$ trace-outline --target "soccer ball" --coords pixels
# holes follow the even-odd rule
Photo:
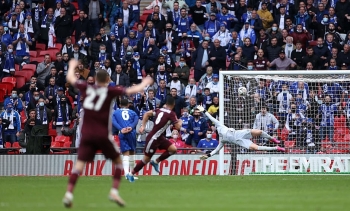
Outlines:
[[[238,94],[242,96],[247,94],[247,89],[244,87],[239,87],[238,90]]]

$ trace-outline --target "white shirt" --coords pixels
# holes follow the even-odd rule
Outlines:
[[[205,64],[208,60],[208,52],[207,51],[209,50],[205,49],[204,49],[202,62],[201,65],[203,67],[207,66]]]
[[[129,9],[124,10],[123,8],[123,21],[124,25],[128,25],[129,15]]]
[[[277,101],[279,101],[279,112],[288,112],[288,108],[290,107],[290,102],[292,98],[292,96],[288,91],[286,94],[286,98],[284,98],[284,93],[282,92],[277,95]]]
[[[280,22],[279,27],[282,31],[284,29],[285,19],[285,15],[281,15],[280,18]]]

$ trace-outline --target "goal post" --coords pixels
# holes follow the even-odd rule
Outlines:
[[[219,84],[220,88],[219,97],[219,121],[229,127],[235,128],[236,130],[252,128],[260,129],[281,140],[280,146],[287,148],[285,153],[280,153],[273,151],[251,151],[235,145],[227,145],[219,151],[219,157],[213,157],[219,161],[219,175],[225,175],[229,173],[224,171],[225,167],[224,154],[231,153],[231,175],[260,174],[350,174],[350,120],[350,103],[349,99],[350,83],[350,70],[324,70],[302,71],[287,70],[285,71],[219,71]],[[253,137],[252,142],[262,146],[273,146],[274,144],[260,138]],[[247,95],[238,95],[237,89],[241,86],[247,87]],[[274,123],[272,117],[266,118],[261,105],[278,121],[278,125]]]

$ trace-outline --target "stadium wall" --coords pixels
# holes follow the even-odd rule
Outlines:
[[[237,154],[235,174],[238,175],[261,174],[303,174],[301,175],[310,174],[350,174],[350,154],[283,154],[263,155],[241,154]]]
[[[75,161],[78,155],[1,155],[0,176],[65,176],[71,173]],[[149,164],[142,169],[139,173],[139,175],[219,175],[218,159],[213,158],[203,161],[199,160],[197,155],[175,155],[160,163],[160,174],[156,173]],[[95,176],[112,175],[114,170],[112,162],[105,159],[103,155],[96,155],[94,162],[88,163],[82,174],[88,176]],[[231,155],[227,154],[224,158],[224,169],[225,175],[231,174],[230,167],[231,169]],[[141,159],[143,155],[136,155],[136,159],[137,161]]]

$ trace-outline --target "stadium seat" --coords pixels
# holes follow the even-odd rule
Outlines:
[[[25,111],[26,110],[22,110],[20,113],[21,121],[22,124],[24,124],[27,118]]]
[[[31,58],[30,60],[32,61],[30,62],[35,62],[40,63],[44,61],[44,56],[40,56],[36,58]]]
[[[6,82],[2,82],[1,84],[0,82],[0,89],[5,89],[6,90],[6,94],[4,95],[9,95],[11,92],[13,88],[13,84],[11,83]]]
[[[18,88],[18,89],[25,85],[26,81],[25,77],[23,76],[15,76],[16,78],[16,88]]]
[[[5,144],[5,148],[11,148],[11,143],[10,142],[6,142]]]
[[[312,47],[317,46],[317,41],[310,41],[309,43],[309,47],[310,46]]]
[[[14,77],[5,77],[2,79],[2,83],[10,83],[13,85],[13,89],[16,85],[16,78]]]
[[[39,54],[39,56],[45,56],[47,54],[51,55],[49,50],[43,50],[45,51],[40,51]]]
[[[295,141],[284,141],[284,147],[287,148],[293,148],[295,145]]]
[[[46,45],[41,43],[36,43],[36,50],[39,51],[41,50],[44,51],[46,50]]]
[[[48,50],[51,49],[56,49],[60,51],[61,51],[62,47],[62,44],[60,43],[55,43],[55,46],[53,47],[49,47]]]
[[[53,144],[51,144],[51,148],[58,148],[63,147],[63,143],[59,142],[53,142]]]
[[[20,66],[17,64],[15,64],[15,71],[19,71],[20,70]]]
[[[75,36],[71,36],[71,40],[72,44],[76,44]]]
[[[78,2],[71,2],[71,3],[75,8],[77,11],[79,9],[78,4]],[[77,12],[77,14],[78,14],[78,13]]]
[[[36,58],[37,56],[37,51],[31,51],[29,52],[30,54],[31,59],[32,58]]]
[[[73,21],[77,20],[78,18],[79,20],[79,15],[75,15],[74,17],[73,15]]]
[[[1,88],[0,86],[0,103],[3,103],[5,98],[6,92],[6,90]]]
[[[24,77],[26,82],[30,80],[31,76],[33,75],[33,71],[29,70],[31,71],[27,70],[23,70],[21,71],[15,71],[15,75],[14,75],[15,77],[20,76]]]
[[[66,142],[70,142],[70,137],[61,135],[62,136],[56,136],[55,138],[55,142],[65,143]]]
[[[22,67],[22,71],[25,70],[31,70],[33,72],[37,71],[36,70],[36,65],[34,64],[26,64]]]

